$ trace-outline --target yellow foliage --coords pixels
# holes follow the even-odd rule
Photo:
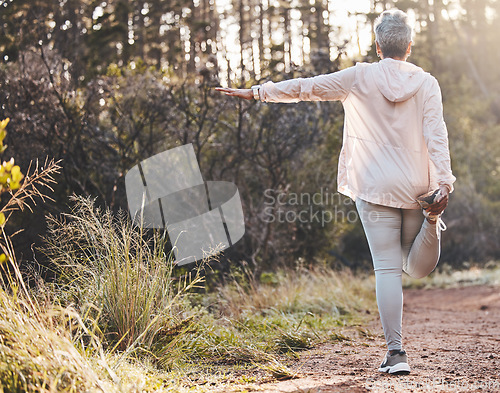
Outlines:
[[[24,177],[19,166],[15,165],[14,158],[12,158],[8,161],[4,161],[0,167],[0,193],[9,190],[15,190],[20,189],[21,181]],[[6,118],[0,122],[0,154],[5,150],[7,146],[3,145],[3,141],[6,135],[6,131],[5,129],[10,119]]]
[[[11,158],[8,162],[4,161],[2,164],[2,165],[8,173],[9,172],[11,171],[14,165],[14,158]]]
[[[2,153],[6,150],[7,146],[5,145],[3,145],[3,141],[5,138],[7,134],[5,130],[6,127],[10,120],[11,119],[7,118],[1,121],[0,122],[0,153]]]

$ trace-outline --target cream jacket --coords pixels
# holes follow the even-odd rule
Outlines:
[[[388,58],[372,64],[362,63],[335,73],[308,78],[299,78],[276,83],[266,82],[260,89],[261,101],[289,103],[304,101],[319,101],[338,100],[342,102],[345,113],[343,142],[338,165],[338,191],[354,199],[359,198],[372,203],[399,208],[417,209],[416,197],[441,185],[446,185],[452,193],[455,179],[451,170],[447,130],[443,117],[441,90],[435,78],[411,63]]]

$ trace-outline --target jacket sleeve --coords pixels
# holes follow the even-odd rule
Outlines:
[[[427,147],[429,156],[436,169],[436,175],[437,181],[440,186],[444,185],[448,187],[451,193],[453,190],[453,184],[456,179],[451,170],[451,162],[448,141],[448,134],[445,122],[443,116],[443,110],[441,90],[436,79],[432,76],[431,87],[424,103],[423,130],[424,137]]]
[[[321,75],[309,78],[298,78],[275,83],[270,81],[265,83],[261,86],[260,95],[262,102],[269,102],[293,103],[301,101],[332,101],[337,100],[344,101],[349,93],[355,77],[355,67],[351,67],[344,70],[329,74]]]

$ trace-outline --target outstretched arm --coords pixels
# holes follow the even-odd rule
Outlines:
[[[259,95],[260,99],[264,102],[273,102],[290,103],[302,101],[325,101],[344,100],[348,95],[355,78],[356,67],[351,67],[344,70],[329,74],[321,75],[309,78],[299,78],[287,80],[275,83],[269,81],[260,86]],[[238,97],[250,100],[254,97],[252,89],[236,89],[219,87],[215,89],[226,94],[226,95]]]

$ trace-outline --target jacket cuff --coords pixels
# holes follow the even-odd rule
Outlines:
[[[454,188],[452,184],[447,184],[443,183],[442,185],[440,182],[439,186],[442,187],[440,186],[444,186],[449,190],[447,191],[451,194],[454,190]]]

